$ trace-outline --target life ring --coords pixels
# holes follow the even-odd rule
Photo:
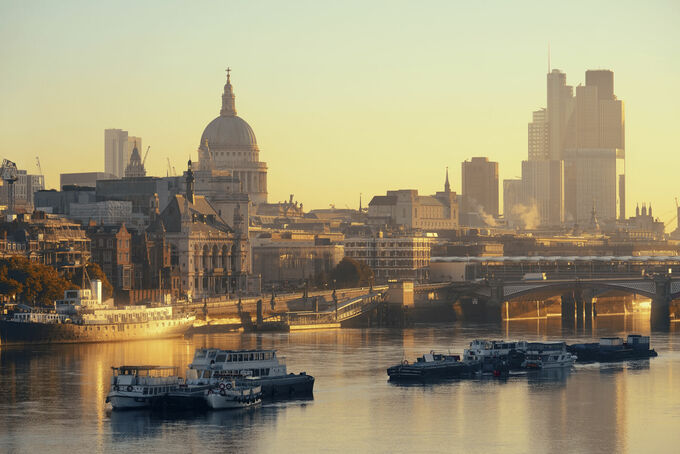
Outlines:
[[[213,393],[213,391],[212,390],[208,390],[208,395],[212,395]]]
[[[402,363],[402,365],[407,365],[409,364],[407,360],[403,360]]]
[[[225,387],[227,388],[225,389],[230,389],[232,388],[232,384],[231,383],[227,383]]]
[[[225,383],[220,383],[219,386],[220,389],[224,389],[225,387]]]
[[[128,393],[129,392],[132,392],[133,390],[133,388],[130,384],[127,388]]]

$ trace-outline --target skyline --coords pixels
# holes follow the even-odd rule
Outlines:
[[[238,113],[254,128],[263,161],[268,162],[270,202],[285,200],[291,192],[308,208],[357,207],[360,192],[365,201],[388,190],[411,188],[430,194],[443,188],[445,167],[449,166],[452,189],[461,192],[460,163],[478,155],[499,162],[500,181],[520,175],[521,161],[527,158],[527,126],[533,111],[545,105],[548,41],[552,52],[552,66],[566,73],[569,85],[584,83],[586,69],[612,69],[617,93],[626,105],[627,213],[633,213],[637,203],[651,202],[658,217],[666,223],[675,215],[673,179],[673,144],[673,121],[678,119],[680,96],[670,88],[680,75],[680,64],[671,57],[680,33],[670,26],[680,18],[680,7],[670,2],[658,2],[654,11],[633,5],[578,3],[551,22],[551,6],[527,1],[521,11],[499,2],[491,12],[467,5],[427,4],[426,10],[407,4],[384,11],[377,5],[290,5],[238,4],[179,10],[156,2],[112,11],[102,6],[73,2],[64,8],[49,3],[25,5],[18,3],[0,5],[0,61],[5,62],[0,89],[4,107],[0,111],[0,149],[22,169],[35,171],[35,157],[39,155],[48,187],[57,187],[59,172],[104,171],[104,128],[122,128],[151,146],[147,166],[149,175],[165,175],[167,156],[179,172],[190,155],[194,160],[203,128],[219,111],[225,69],[231,66]],[[614,29],[623,31],[619,42],[606,35]],[[235,10],[234,20],[221,21]],[[573,30],[581,19],[580,34]],[[88,37],[84,47],[81,33]]]

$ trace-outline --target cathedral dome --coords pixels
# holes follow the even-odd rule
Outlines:
[[[246,121],[235,115],[231,116],[223,116],[221,115],[209,123],[203,132],[200,143],[202,148],[204,147],[207,139],[208,146],[212,149],[235,148],[247,150],[257,149],[257,144],[255,135],[252,129]]]
[[[200,142],[199,148],[206,150],[206,141],[208,147],[213,150],[220,149],[234,149],[247,151],[252,150],[258,150],[255,135],[252,129],[248,123],[236,115],[235,102],[235,98],[230,80],[230,75],[228,74],[222,97],[222,107],[219,116],[209,123],[203,132]]]

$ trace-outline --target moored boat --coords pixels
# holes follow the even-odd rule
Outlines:
[[[194,314],[177,314],[172,306],[164,305],[153,307],[141,306],[128,306],[121,308],[114,307],[113,300],[102,301],[101,282],[93,279],[91,289],[66,290],[63,299],[55,301],[54,309],[47,311],[35,311],[15,312],[11,318],[0,320],[0,345],[8,345],[95,342],[99,342],[174,337],[183,335],[194,323],[195,318]]]
[[[406,359],[397,365],[388,368],[387,373],[391,381],[416,381],[436,379],[455,378],[470,376],[480,371],[481,362],[476,360],[462,361],[459,355],[442,354],[433,351],[423,355],[414,362],[410,364]]]
[[[205,398],[207,406],[213,410],[234,409],[253,407],[262,403],[262,397],[261,386],[257,385],[253,386],[237,380],[232,379],[230,380],[223,380],[215,384],[205,391]]]
[[[110,402],[114,410],[150,408],[160,404],[169,392],[177,388],[182,379],[177,374],[177,368],[170,366],[121,366],[112,368],[111,386],[105,402]]]
[[[525,355],[528,345],[528,341],[521,341],[487,340],[478,339],[471,341],[468,349],[464,349],[463,360],[468,361],[478,361],[482,362],[484,370],[491,369],[489,372],[499,370],[499,366],[503,369],[513,370],[521,368],[522,363],[525,359]]]
[[[579,362],[610,362],[650,358],[658,355],[656,351],[650,348],[650,337],[637,334],[632,334],[627,336],[626,341],[619,337],[607,337],[601,338],[599,343],[592,343],[572,344],[567,347],[568,351],[576,355]]]
[[[543,369],[571,367],[576,359],[576,356],[567,351],[566,342],[531,342],[528,345],[522,367],[526,369]]]
[[[197,349],[193,359],[186,373],[186,380],[178,389],[170,393],[170,405],[181,408],[194,408],[199,406],[205,391],[222,381],[225,377],[230,376],[246,381],[249,386],[260,386],[263,398],[283,398],[312,396],[315,378],[303,372],[298,374],[288,373],[285,358],[277,356],[276,350],[241,350]]]

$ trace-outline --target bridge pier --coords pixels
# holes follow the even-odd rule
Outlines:
[[[575,308],[576,310],[574,294],[572,292],[561,295],[561,316],[563,323],[573,324],[575,320]]]
[[[583,301],[584,311],[584,318],[586,326],[591,326],[594,314],[593,307],[593,290],[589,289],[585,289],[580,293]]]
[[[652,329],[656,329],[667,330],[670,326],[671,279],[669,275],[654,276],[655,291],[655,295],[652,299],[651,305],[650,322]]]

